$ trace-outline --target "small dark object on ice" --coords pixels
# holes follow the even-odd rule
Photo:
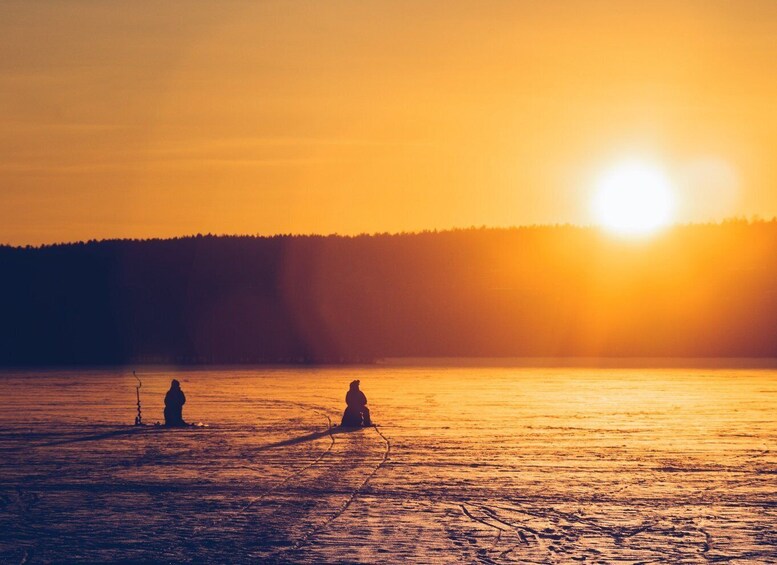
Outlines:
[[[185,423],[179,426],[168,426],[167,424],[163,424],[157,421],[152,425],[155,427],[175,427],[198,428],[206,428],[210,427],[209,424],[201,422],[191,423]]]
[[[341,427],[364,427],[371,426],[370,412],[366,405],[367,401],[366,395],[359,389],[360,380],[355,380],[350,383],[350,388],[346,396],[346,400],[347,408],[345,409],[341,423]]]
[[[186,401],[185,395],[180,388],[180,384],[178,380],[172,379],[170,390],[166,393],[164,414],[165,420],[165,425],[169,427],[183,427],[189,425],[182,419],[182,408]]]
[[[139,393],[139,391],[142,386],[142,382],[140,378],[136,374],[133,369],[133,375],[138,382],[138,385],[136,386],[137,408],[137,414],[135,420],[135,426],[141,426],[143,425],[142,421],[141,404]]]

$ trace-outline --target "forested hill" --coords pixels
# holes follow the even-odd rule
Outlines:
[[[614,238],[589,228],[549,227],[456,230],[436,233],[359,236],[191,237],[167,240],[93,242],[29,248],[0,247],[0,365],[103,364],[138,362],[212,363],[361,362],[397,356],[777,356],[777,222],[732,223],[678,227],[651,239],[631,241]]]

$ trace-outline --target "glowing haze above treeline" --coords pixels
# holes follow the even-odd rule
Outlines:
[[[3,2],[0,6],[0,243],[22,244],[124,237],[162,237],[198,233],[346,233],[420,230],[476,225],[500,226],[592,222],[590,204],[597,176],[622,159],[642,159],[659,164],[672,183],[676,222],[715,220],[731,216],[777,216],[777,173],[773,157],[777,141],[777,3],[767,0],[722,1],[472,2],[358,2]]]

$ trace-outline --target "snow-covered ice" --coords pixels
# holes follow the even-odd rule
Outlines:
[[[135,380],[127,370],[7,371],[0,373],[0,563],[156,562],[211,563],[334,562],[515,563],[777,563],[777,372],[769,370],[619,369],[472,367],[447,368],[374,366],[365,368],[141,370],[143,418],[149,424],[162,419],[162,399],[172,377],[180,380],[188,399],[183,417],[209,426],[189,429],[135,428]],[[359,377],[378,427],[349,431],[329,428],[340,419],[349,382]]]

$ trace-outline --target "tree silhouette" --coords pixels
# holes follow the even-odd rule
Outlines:
[[[568,226],[461,230],[392,235],[235,237],[199,236],[165,240],[106,241],[20,248],[0,247],[0,364],[8,365],[168,363],[356,363],[397,356],[777,356],[777,263],[777,222],[734,223],[682,226],[645,242],[611,239],[593,229]]]

